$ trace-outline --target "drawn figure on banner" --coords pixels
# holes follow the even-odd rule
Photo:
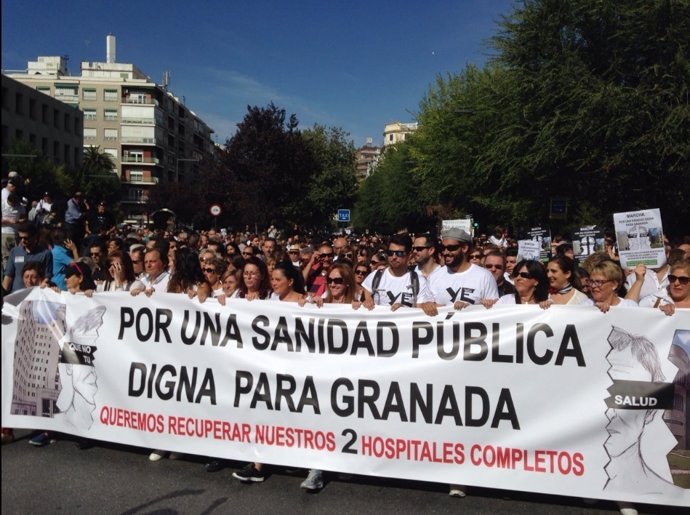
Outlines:
[[[97,377],[94,363],[97,347],[94,345],[98,336],[98,330],[103,322],[103,317],[106,307],[98,306],[88,311],[77,320],[67,331],[61,341],[62,349],[60,361],[58,365],[61,389],[56,405],[66,421],[75,427],[83,429],[89,429],[93,423],[92,413],[96,409],[95,396],[98,389],[97,384]]]
[[[611,491],[636,491],[640,493],[661,495],[685,490],[673,484],[667,461],[656,461],[653,465],[645,450],[645,437],[668,440],[669,450],[674,446],[675,441],[658,414],[669,406],[669,386],[671,406],[673,398],[673,383],[664,383],[665,378],[660,358],[654,344],[644,337],[633,335],[620,328],[614,326],[607,339],[612,348],[606,357],[611,366],[609,373],[614,382],[612,396],[607,401],[609,408],[606,413],[609,420],[606,428],[609,435],[604,446],[611,460],[605,467],[608,479],[603,489]],[[656,420],[661,426],[652,427]]]

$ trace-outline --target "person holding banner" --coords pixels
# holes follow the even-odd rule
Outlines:
[[[592,299],[587,300],[583,304],[596,306],[602,313],[606,313],[611,307],[618,306],[622,306],[637,307],[638,305],[634,300],[624,299],[618,296],[617,292],[623,282],[623,272],[619,265],[613,261],[607,258],[594,266],[591,270],[589,283],[591,290]]]
[[[578,276],[575,270],[575,261],[565,256],[556,256],[549,261],[546,268],[547,277],[549,282],[549,293],[548,304],[572,305],[582,304],[588,299],[587,295],[580,291],[580,284]]]
[[[545,270],[541,262],[534,260],[521,260],[515,267],[513,275],[515,288],[515,293],[502,296],[497,301],[490,299],[485,299],[481,302],[485,307],[490,308],[494,303],[505,304],[540,304],[548,299],[549,283]]]
[[[248,256],[245,260],[242,270],[242,280],[239,286],[238,298],[245,298],[248,300],[265,299],[269,297],[270,293],[270,279],[266,265],[262,260],[255,256]]]
[[[464,230],[457,228],[451,228],[442,232],[441,236],[442,240],[441,248],[445,265],[440,272],[430,275],[426,287],[419,296],[421,301],[418,306],[429,316],[434,316],[438,313],[437,306],[452,304],[457,311],[486,299],[494,300],[499,298],[496,280],[490,272],[481,266],[471,263],[467,257],[472,249],[472,237]]]
[[[683,260],[672,266],[668,279],[667,295],[661,296],[655,294],[645,297],[640,301],[639,305],[645,307],[657,307],[668,316],[673,315],[676,308],[690,308],[690,261]]]

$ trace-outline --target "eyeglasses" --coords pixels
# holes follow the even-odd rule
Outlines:
[[[90,256],[100,256],[101,254],[101,252],[92,252],[91,251]]]
[[[590,278],[589,285],[590,287],[595,288],[601,287],[603,285],[609,282],[611,282],[611,280],[591,280]]]
[[[24,240],[29,240],[29,236],[28,235],[24,236],[22,235],[18,235],[17,238],[19,241]]]
[[[413,250],[417,252],[421,252],[430,248],[429,246],[416,246],[412,248],[414,249]]]
[[[288,254],[299,254],[299,251],[295,250],[292,250],[288,251]]]
[[[336,284],[340,285],[343,284],[344,281],[342,277],[328,277],[327,279],[327,283],[330,284]]]
[[[684,276],[669,275],[668,278],[670,284],[674,284],[677,280],[681,285],[686,286],[690,281],[690,277]]]
[[[387,256],[391,257],[395,255],[397,257],[401,257],[399,258],[406,257],[407,253],[406,251],[398,250],[395,251],[391,250],[386,250],[385,252]]]
[[[445,251],[454,252],[460,249],[461,245],[459,244],[453,244],[451,245],[442,245],[440,246],[442,251]]]
[[[367,274],[367,270],[356,270],[354,273],[357,275],[365,275]]]
[[[216,269],[210,268],[204,268],[203,271],[205,273],[216,273]]]
[[[332,259],[334,255],[333,251],[328,253],[322,253],[320,254],[320,258],[328,258]]]
[[[505,267],[503,265],[497,264],[486,264],[485,267],[487,269],[497,269],[501,270]]]
[[[253,252],[249,252],[243,251],[241,254],[244,256],[251,256],[249,257],[253,256]]]
[[[480,254],[472,254],[471,256],[470,254],[470,259],[475,259],[479,260],[482,259],[483,256]]]
[[[515,277],[519,277],[518,276],[525,279],[534,279],[534,276],[528,272],[519,272],[519,273],[515,275]]]

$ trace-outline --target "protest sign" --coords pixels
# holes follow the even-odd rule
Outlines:
[[[657,268],[663,266],[666,262],[661,215],[659,209],[650,209],[631,212],[614,213],[613,217],[621,266],[625,268],[633,268],[638,264],[644,264],[651,268]]]

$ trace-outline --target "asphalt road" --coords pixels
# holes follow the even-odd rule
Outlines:
[[[40,449],[28,445],[29,432],[20,430],[14,443],[2,445],[2,514],[182,514],[271,513],[388,514],[422,513],[522,514],[606,514],[619,513],[614,503],[600,501],[592,506],[579,498],[551,496],[478,488],[469,489],[466,499],[449,498],[447,485],[434,483],[331,474],[325,488],[318,494],[308,494],[298,487],[306,474],[305,470],[276,469],[264,483],[245,485],[232,478],[230,474],[244,463],[228,462],[228,467],[216,473],[209,473],[204,470],[205,457],[188,456],[175,460],[166,459],[155,463],[148,461],[148,449],[101,444],[86,450],[79,450],[70,436]],[[679,515],[686,510],[659,506],[642,505],[638,507],[640,513]]]

